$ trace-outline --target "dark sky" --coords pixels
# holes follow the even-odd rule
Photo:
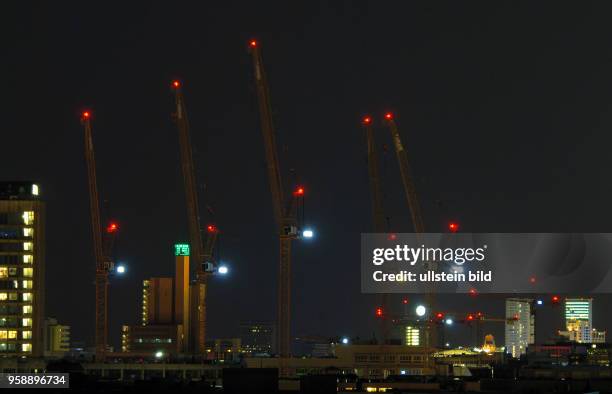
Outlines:
[[[0,92],[1,180],[36,179],[48,204],[47,314],[73,326],[73,339],[93,340],[93,263],[82,130],[77,117],[83,107],[92,108],[100,192],[123,227],[116,246],[119,259],[129,265],[128,275],[111,283],[111,334],[116,344],[121,324],[138,322],[142,278],[173,274],[172,243],[187,239],[186,215],[178,155],[178,137],[170,116],[174,105],[169,83],[176,76],[184,81],[202,203],[213,206],[221,234],[220,257],[231,265],[232,275],[211,282],[209,301],[210,336],[236,336],[240,319],[275,319],[278,252],[247,40],[260,38],[270,82],[284,170],[294,169],[307,188],[306,219],[317,230],[317,239],[294,247],[294,333],[370,337],[376,326],[372,315],[378,298],[359,293],[359,235],[371,229],[369,192],[360,117],[367,112],[379,119],[385,110],[394,110],[412,165],[428,231],[441,231],[449,219],[459,220],[465,232],[610,231],[611,183],[606,169],[612,166],[612,73],[610,8],[608,4],[453,2],[374,1],[249,2],[22,2],[3,5],[0,20],[2,88]],[[394,155],[381,158],[387,207],[394,231],[412,230]],[[477,309],[479,300],[442,296],[439,303],[452,310]],[[561,325],[560,310],[548,310],[538,331],[544,336]],[[595,325],[606,329],[604,296],[596,298]],[[503,298],[488,298],[483,308],[493,314],[502,314]],[[380,145],[389,143],[388,132],[379,127]],[[501,340],[502,330],[491,328]]]

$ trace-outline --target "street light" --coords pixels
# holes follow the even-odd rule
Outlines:
[[[417,316],[421,317],[425,315],[426,314],[426,310],[425,306],[421,305],[418,305],[415,310]]]

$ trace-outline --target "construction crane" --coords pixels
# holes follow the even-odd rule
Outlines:
[[[85,151],[85,156],[87,168],[90,203],[90,213],[94,252],[96,265],[95,280],[95,355],[98,362],[104,362],[108,347],[108,280],[109,274],[114,268],[114,263],[112,257],[112,249],[118,226],[115,222],[110,222],[106,228],[106,233],[104,237],[101,225],[99,200],[94,149],[91,124],[91,111],[84,111],[81,115],[81,122],[84,127]]]
[[[365,130],[367,151],[367,159],[371,198],[374,232],[381,233],[388,231],[386,224],[386,219],[383,206],[383,200],[380,180],[378,158],[371,116],[365,116],[362,120],[362,124]],[[388,336],[388,320],[383,315],[387,313],[387,294],[381,294],[381,307],[377,311],[377,317],[381,318],[381,336],[383,344],[385,344]]]
[[[425,227],[415,187],[413,181],[410,167],[406,152],[404,148],[401,140],[396,122],[392,113],[389,112],[384,115],[384,119],[390,130],[393,143],[396,153],[403,185],[414,228],[415,234],[421,234],[425,233]],[[436,332],[436,327],[432,324],[428,324],[428,345],[435,348],[437,343]],[[428,291],[427,298],[427,303],[432,311],[435,307],[435,299],[432,293]],[[434,262],[427,262],[429,268],[435,268]]]
[[[192,254],[195,259],[196,267],[196,281],[198,306],[196,351],[201,355],[205,354],[206,350],[205,342],[206,338],[206,317],[207,289],[208,279],[214,270],[213,259],[213,253],[218,234],[217,226],[211,224],[207,226],[206,244],[203,243],[201,230],[197,187],[190,136],[190,130],[184,98],[182,91],[182,85],[180,81],[172,81],[172,87],[175,93],[176,111],[174,115],[178,128],[181,164],[182,173],[184,182],[189,232]],[[185,331],[190,329],[186,326]]]
[[[268,175],[273,203],[274,216],[279,230],[280,246],[280,257],[278,295],[278,326],[277,333],[280,358],[290,357],[291,349],[290,323],[291,319],[291,251],[292,241],[298,238],[298,226],[297,213],[298,205],[303,202],[304,188],[298,186],[293,193],[293,198],[286,200],[279,162],[269,89],[267,78],[264,70],[260,46],[257,41],[253,40],[249,43],[250,52],[253,59],[254,73],[259,106],[261,127],[264,143]]]

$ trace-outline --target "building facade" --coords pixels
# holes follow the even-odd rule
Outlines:
[[[527,353],[527,347],[535,343],[535,317],[532,299],[512,298],[508,298],[506,301],[505,343],[506,351],[516,358]]]
[[[275,353],[276,349],[275,343],[276,339],[276,326],[274,322],[268,321],[242,321],[240,324],[240,334],[242,345],[242,351],[248,355],[270,355]]]
[[[142,325],[157,325],[172,324],[174,317],[173,288],[173,278],[151,278],[143,281],[142,321]]]
[[[593,298],[567,298],[565,301],[565,311],[566,333],[563,333],[572,341],[580,343],[591,343],[593,340],[593,326],[592,319],[593,319],[592,308]]]
[[[30,182],[0,182],[0,356],[42,356],[44,349],[44,326],[43,322],[44,310],[45,224],[45,204],[40,200],[38,184]]]
[[[44,331],[45,335],[44,340],[44,350],[45,356],[56,356],[60,357],[70,351],[70,326],[59,324],[57,320],[53,318],[46,318],[44,321]]]

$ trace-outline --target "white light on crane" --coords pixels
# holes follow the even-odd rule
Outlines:
[[[218,273],[222,275],[224,275],[228,274],[229,270],[229,268],[225,265],[223,265],[218,268]]]
[[[449,318],[448,319],[447,318],[445,322],[446,324],[447,325],[451,325],[453,324],[453,320]]]
[[[302,234],[303,237],[306,238],[312,238],[314,235],[314,231],[311,229],[305,229]]]
[[[165,354],[161,351],[157,351],[155,354],[155,358],[157,359],[161,359],[164,355]]]
[[[349,342],[349,338],[345,337],[344,336],[341,340],[342,343],[344,344],[348,344]]]
[[[126,268],[125,265],[118,265],[116,268],[116,272],[119,274],[123,274],[126,272]]]
[[[418,305],[415,310],[417,316],[421,317],[425,315],[426,314],[426,310],[425,306],[421,305]]]

